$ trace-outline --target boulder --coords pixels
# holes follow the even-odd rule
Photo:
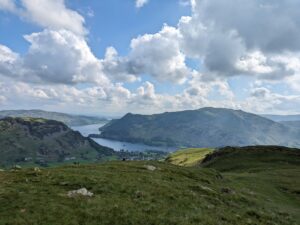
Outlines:
[[[11,168],[14,170],[21,170],[23,168],[19,165],[15,165]]]
[[[34,169],[34,172],[41,172],[40,168],[38,167],[34,167],[33,171]]]
[[[144,166],[147,170],[154,171],[157,169],[155,166],[149,165],[144,165]]]
[[[88,197],[92,197],[94,195],[91,191],[90,193],[86,188],[81,188],[81,189],[70,191],[69,191],[67,195],[71,198],[81,196]]]

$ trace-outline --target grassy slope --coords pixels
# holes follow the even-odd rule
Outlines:
[[[209,148],[190,148],[188,149],[183,149],[170,154],[167,158],[166,161],[175,165],[184,166],[195,166],[201,162],[205,156],[213,151],[213,149]]]
[[[15,171],[0,172],[0,224],[13,225],[23,224],[42,225],[56,225],[60,224],[81,225],[112,224],[125,225],[176,224],[184,225],[203,224],[207,225],[224,224],[273,224],[300,224],[299,181],[300,176],[298,159],[289,159],[291,165],[283,163],[269,170],[265,169],[257,174],[253,171],[241,170],[237,172],[229,171],[220,173],[211,168],[192,167],[188,168],[175,166],[167,163],[151,162],[112,162],[96,165],[72,166],[53,168],[36,172],[30,169]],[[91,198],[68,198],[66,195],[68,191],[77,189],[83,187],[93,192],[95,196]],[[145,165],[152,165],[156,167],[155,171],[146,170]]]
[[[269,208],[277,206],[281,208],[281,212],[280,215],[287,215],[288,212],[297,222],[299,225],[300,223],[300,151],[287,149],[287,148],[269,146],[267,147],[255,147],[233,148],[228,147],[221,150],[221,154],[215,151],[212,155],[217,155],[203,164],[204,167],[217,169],[229,181],[230,185],[241,190],[248,190],[248,192],[253,194],[258,201],[263,203],[265,207]]]

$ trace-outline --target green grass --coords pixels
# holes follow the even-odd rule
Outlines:
[[[24,169],[17,171],[0,172],[0,225],[21,225],[25,224],[38,225],[59,225],[63,224],[72,225],[109,225],[113,224],[124,225],[183,225],[250,224],[272,225],[277,224],[295,225],[300,223],[299,179],[300,171],[297,159],[287,157],[289,164],[284,163],[271,166],[267,164],[265,168],[257,171],[249,170],[224,170],[216,171],[211,164],[211,168],[191,167],[181,167],[169,164],[152,161],[136,162],[109,162],[101,164],[59,167],[44,169],[40,172],[36,172],[32,169]],[[80,197],[74,198],[67,197],[68,191],[75,190],[84,187],[95,194],[93,198]],[[155,171],[146,170],[145,164],[157,167]]]
[[[175,165],[191,167],[189,166],[195,166],[201,163],[201,162],[207,154],[211,153],[214,149],[210,148],[191,148],[187,149],[183,149],[170,154],[167,158],[166,161]]]

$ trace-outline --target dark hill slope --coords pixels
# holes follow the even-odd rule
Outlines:
[[[72,130],[62,123],[57,121],[51,120],[28,118],[5,118],[0,120],[0,165],[9,165],[26,161],[31,162],[61,162],[71,158],[79,160],[90,159],[95,159],[105,155],[109,155],[113,154],[113,150],[99,145],[89,138],[85,138],[78,132]]]
[[[228,147],[220,149],[212,153],[205,158],[200,165],[205,168],[215,169],[221,173],[225,179],[224,180],[227,185],[235,188],[235,190],[240,189],[252,194],[254,198],[267,208],[271,208],[274,206],[280,206],[281,210],[279,215],[282,219],[285,213],[282,213],[285,211],[297,218],[297,222],[294,224],[300,224],[300,149],[290,149],[285,147],[273,146],[254,146],[241,148],[233,147]],[[270,224],[282,224],[282,222],[274,222]],[[261,222],[257,224],[266,224]],[[230,192],[229,188],[227,191]]]
[[[300,146],[300,131],[257,115],[237,110],[213,108],[201,108],[203,109],[167,113],[152,115],[144,115],[126,114],[123,118],[112,121],[101,129],[101,137],[132,142],[142,142],[155,145],[168,145],[192,147],[217,147],[230,145],[231,146],[264,145],[275,145]]]
[[[249,171],[253,169],[257,171],[262,169],[281,168],[293,166],[300,166],[300,149],[296,149],[279,146],[248,146],[246,147],[226,147],[216,150],[209,154],[203,159],[201,164],[202,166],[217,169],[220,171]]]

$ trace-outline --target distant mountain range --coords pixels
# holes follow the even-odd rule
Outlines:
[[[297,129],[300,129],[300,120],[298,121],[283,121],[279,122],[287,126],[293,127]]]
[[[262,114],[264,115],[260,115],[266,118],[270,119],[276,122],[289,121],[300,121],[300,115],[278,115]]]
[[[62,162],[73,160],[80,161],[85,160],[89,160],[93,161],[98,160],[104,157],[113,155],[114,151],[112,149],[105,147],[99,145],[91,139],[82,136],[79,132],[71,130],[70,128],[61,122],[51,120],[31,118],[5,118],[0,120],[0,167],[16,164],[28,163],[46,165],[44,164]]]
[[[94,124],[103,122],[108,120],[105,118],[96,117],[77,115],[73,115],[62,113],[55,112],[51,112],[40,110],[3,110],[5,111],[0,111],[0,120],[1,118],[10,117],[25,117],[42,118],[46,119],[59,121],[64,123],[69,126],[80,126]]]
[[[141,142],[152,145],[165,145],[183,147],[210,147],[233,146],[262,145],[267,145],[300,146],[300,129],[294,126],[285,125],[271,120],[264,117],[239,110],[235,110],[219,108],[203,108],[198,110],[192,110],[151,115],[126,114],[122,119],[113,120],[100,129],[101,133],[98,137],[131,142]]]

